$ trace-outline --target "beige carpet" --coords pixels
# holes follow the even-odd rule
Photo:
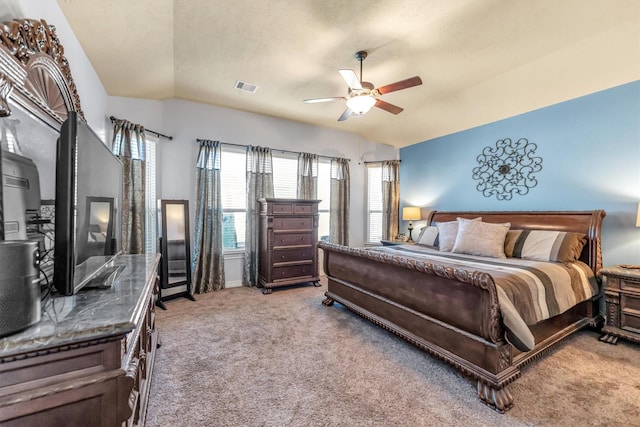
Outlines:
[[[449,366],[432,358],[394,335],[353,314],[340,305],[325,307],[320,304],[326,287],[304,286],[278,290],[266,296],[254,288],[235,288],[196,296],[196,302],[183,299],[167,302],[168,311],[157,310],[157,322],[163,346],[158,349],[147,416],[147,426],[523,426],[640,426],[640,346],[623,342],[615,346],[598,342],[598,333],[587,331],[578,333],[545,357],[524,368],[522,377],[511,386],[515,407],[502,416],[478,401],[474,386]]]

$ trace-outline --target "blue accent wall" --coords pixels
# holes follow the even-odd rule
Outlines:
[[[400,150],[401,166],[401,206],[419,206],[439,210],[581,210],[604,209],[607,214],[603,223],[603,260],[605,265],[621,263],[640,264],[640,228],[635,227],[636,213],[640,197],[640,80],[613,88],[492,123],[419,143]],[[479,181],[472,179],[472,169],[479,165],[476,158],[486,146],[495,146],[496,140],[510,138],[514,141],[523,138],[537,145],[536,156],[542,157],[542,170],[536,174],[538,184],[525,195],[515,195],[509,201],[500,201],[494,197],[485,197],[475,188]],[[418,222],[416,228],[424,225]]]

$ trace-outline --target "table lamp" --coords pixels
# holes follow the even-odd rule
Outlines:
[[[409,229],[409,237],[408,242],[411,243],[413,242],[412,235],[413,226],[412,221],[421,219],[421,211],[420,207],[404,207],[402,213],[402,220],[408,220],[409,222],[408,231]]]

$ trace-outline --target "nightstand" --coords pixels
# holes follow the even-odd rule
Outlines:
[[[409,242],[390,240],[382,240],[380,241],[383,246],[387,246],[406,245],[412,245],[416,243],[414,242]]]
[[[606,318],[605,325],[602,329],[603,334],[599,340],[612,344],[616,344],[619,337],[635,342],[640,344],[640,268],[625,268],[621,266],[613,266],[602,269],[600,273],[604,276],[604,288],[606,307]]]

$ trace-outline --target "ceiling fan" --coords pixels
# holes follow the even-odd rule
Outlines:
[[[306,103],[312,103],[325,102],[337,100],[346,100],[347,107],[337,121],[344,121],[351,115],[359,116],[364,115],[374,106],[396,115],[403,111],[403,108],[397,106],[384,101],[378,98],[381,95],[423,84],[421,78],[417,76],[383,86],[374,89],[373,83],[362,81],[362,64],[367,55],[367,51],[357,51],[355,57],[360,63],[360,80],[352,69],[341,69],[339,72],[349,87],[348,94],[346,97],[335,97],[308,99],[303,100]]]

